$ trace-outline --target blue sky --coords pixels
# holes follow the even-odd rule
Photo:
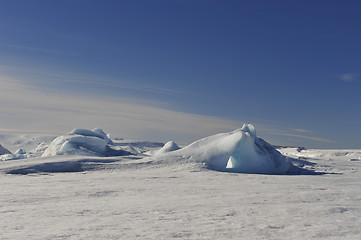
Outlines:
[[[116,135],[126,135],[130,137],[163,140],[178,140],[185,143],[210,134],[239,127],[245,122],[253,123],[261,137],[275,144],[292,145],[320,148],[361,148],[361,94],[361,1],[265,1],[159,0],[100,1],[82,0],[2,0],[0,6],[0,81],[3,85],[1,95],[0,130],[67,132],[76,127],[100,127]],[[104,101],[114,108],[113,112],[128,112],[132,108],[133,120],[122,124],[120,115],[110,115],[111,110],[104,112]],[[87,109],[88,114],[83,114],[80,108]],[[154,124],[146,124],[148,117]]]

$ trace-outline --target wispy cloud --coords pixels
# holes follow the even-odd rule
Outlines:
[[[33,83],[27,85],[30,86],[35,85],[40,88],[45,85],[49,86],[49,82],[70,86],[75,84],[96,89],[102,87],[112,89],[117,89],[130,90],[138,92],[145,92],[149,93],[171,95],[175,94],[180,95],[195,96],[194,93],[187,92],[169,88],[146,84],[140,84],[135,81],[116,78],[108,76],[107,77],[91,74],[75,72],[61,71],[57,70],[32,67],[33,68],[11,66],[7,65],[0,65],[0,71],[3,71],[5,75],[15,76],[20,74],[28,76],[27,77],[26,81]]]
[[[17,79],[5,77],[0,77],[0,126],[4,129],[11,129],[20,131],[24,131],[58,133],[65,133],[76,127],[87,128],[102,127],[106,131],[121,137],[127,137],[140,139],[159,140],[174,140],[186,143],[219,132],[228,131],[239,127],[241,123],[223,118],[193,114],[159,108],[137,102],[132,99],[119,97],[113,98],[70,94],[63,92],[43,91],[45,90],[28,87],[26,82]]]
[[[295,128],[291,128],[289,129],[295,132],[304,133],[310,133],[310,131],[305,129]]]
[[[76,54],[72,52],[61,51],[50,49],[33,47],[25,45],[12,44],[6,43],[0,43],[0,47],[13,48],[20,49],[28,51],[32,51],[49,54],[63,55],[72,56],[76,56]]]
[[[334,143],[334,141],[328,139],[317,137],[308,136],[297,134],[285,133],[281,133],[273,132],[275,133],[271,133],[269,134],[284,136],[300,138],[309,140],[318,142],[329,143]]]
[[[340,77],[342,81],[347,82],[351,82],[358,78],[359,75],[354,73],[349,73],[347,74],[342,74]]]

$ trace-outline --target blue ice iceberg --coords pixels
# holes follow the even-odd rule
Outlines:
[[[227,161],[226,170],[236,172],[259,173],[266,173],[271,174],[284,173],[290,168],[290,164],[284,156],[280,153],[273,147],[262,139],[257,137],[255,129],[252,125],[249,124],[244,126],[239,130],[242,131],[242,135],[241,139],[237,143],[235,149],[232,154]]]
[[[222,133],[201,139],[177,151],[168,153],[161,156],[162,159],[175,157],[188,159],[188,161],[191,161],[205,164],[209,169],[220,171],[246,173],[279,174],[285,174],[290,168],[292,166],[285,157],[269,144],[256,136],[256,132],[254,126],[250,124],[244,124],[243,127],[234,131],[226,133]]]

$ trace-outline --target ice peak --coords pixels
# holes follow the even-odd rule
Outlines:
[[[256,137],[256,132],[255,127],[251,124],[243,124],[242,128],[238,129],[241,131],[245,133],[250,133],[248,134],[254,138]]]

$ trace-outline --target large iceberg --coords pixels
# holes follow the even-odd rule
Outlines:
[[[182,149],[164,154],[161,156],[154,156],[163,159],[180,157],[191,161],[205,164],[210,169],[220,171],[247,173],[278,174],[285,174],[290,168],[292,166],[285,157],[269,144],[256,136],[256,132],[254,126],[250,124],[244,124],[243,127],[234,131],[226,133],[222,133],[201,139],[187,146]]]
[[[106,135],[101,129],[97,128],[93,130],[81,129],[76,129],[72,130],[69,134],[57,137],[58,138],[54,139],[42,155],[42,157],[60,155],[75,155],[98,156],[121,156],[131,154],[127,151],[123,150],[119,147],[114,145],[114,143],[110,140],[109,135]]]

